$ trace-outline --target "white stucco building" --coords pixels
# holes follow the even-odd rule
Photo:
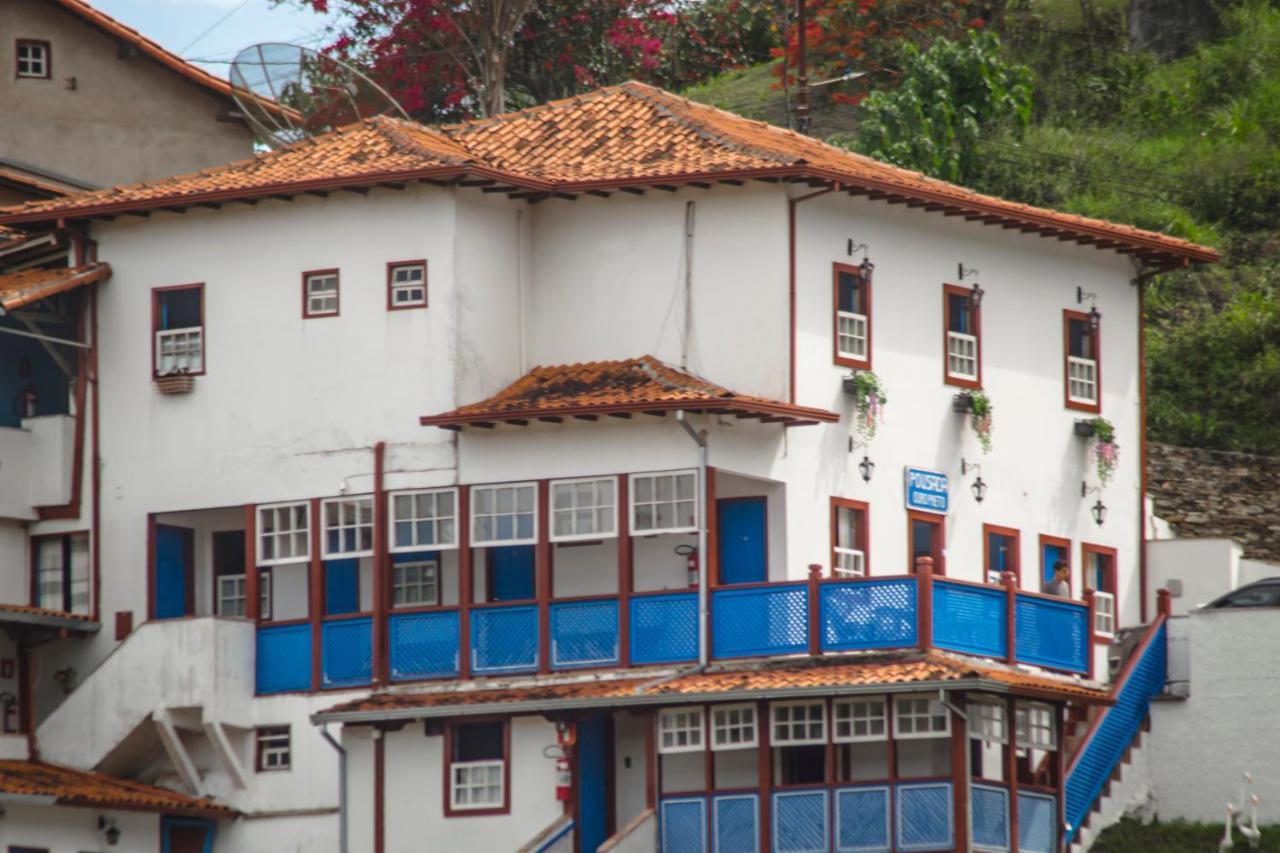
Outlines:
[[[0,285],[10,324],[61,305],[60,337],[75,339],[62,412],[0,429],[2,600],[94,626],[24,651],[23,724],[45,759],[210,797],[237,815],[209,818],[205,840],[216,851],[334,851],[343,832],[352,851],[562,849],[948,849],[1059,850],[1110,767],[1103,721],[1127,731],[1107,686],[1109,647],[1119,628],[1143,625],[1134,671],[1164,646],[1143,573],[1141,283],[1148,271],[1217,258],[1213,251],[1164,236],[988,198],[633,83],[523,112],[438,130],[382,118],[217,171],[0,211],[0,224],[75,234],[74,267]],[[1099,466],[1097,440],[1110,428],[1119,458]]]

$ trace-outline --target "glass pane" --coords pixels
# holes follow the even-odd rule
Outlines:
[[[678,497],[683,500],[694,498],[694,475],[690,474],[685,474],[678,477]]]

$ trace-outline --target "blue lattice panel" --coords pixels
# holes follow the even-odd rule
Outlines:
[[[459,671],[459,614],[455,611],[397,614],[389,617],[389,658],[391,679],[397,681],[443,677],[456,677]]]
[[[975,849],[985,851],[1005,851],[1009,849],[1009,796],[1007,790],[1001,788],[974,784],[971,790],[971,818],[973,842]]]
[[[539,640],[537,607],[533,605],[480,608],[471,611],[472,671],[476,673],[521,672],[536,670],[538,665],[538,646]]]
[[[1165,625],[1161,624],[1148,644],[1137,653],[1139,657],[1123,683],[1118,687],[1115,704],[1105,710],[1103,717],[1070,769],[1066,782],[1065,818],[1071,828],[1067,833],[1067,841],[1071,840],[1115,767],[1131,743],[1148,711],[1151,698],[1162,691],[1166,680],[1167,650]]]
[[[950,849],[952,845],[953,823],[951,788],[950,783],[921,783],[900,785],[896,787],[897,822],[897,849],[901,851]]]
[[[372,676],[372,620],[369,616],[351,619],[327,621],[322,625],[322,683],[324,687],[356,686],[370,683]]]
[[[889,788],[885,786],[863,787],[838,789],[834,792],[835,804],[835,850],[839,853],[887,853],[891,848]]]
[[[307,690],[311,688],[312,637],[310,624],[293,624],[280,626],[261,626],[257,629],[256,644],[256,693],[263,694]]]
[[[1002,588],[987,588],[935,579],[932,584],[933,638],[935,646],[959,652],[1001,659],[1007,657],[1007,593]]]
[[[917,645],[917,581],[913,578],[880,579],[825,583],[821,587],[820,611],[822,647],[824,651],[836,651],[883,648],[911,647]]]
[[[660,804],[660,837],[662,853],[705,853],[707,844],[706,801],[701,798],[664,799]]]
[[[619,661],[618,610],[617,600],[606,600],[554,603],[550,609],[552,667],[560,669],[587,666],[601,666],[615,664]]]
[[[758,803],[757,794],[718,795],[712,799],[713,829],[713,853],[755,853],[759,850]]]
[[[772,817],[775,853],[824,853],[829,849],[827,820],[828,812],[826,790],[774,793]]]
[[[1017,598],[1015,636],[1017,662],[1025,663],[1084,674],[1088,673],[1089,638],[1088,607],[1076,602],[1019,594]]]
[[[636,596],[630,600],[630,659],[633,664],[678,663],[698,660],[697,594],[691,593]]]
[[[801,653],[808,650],[808,588],[802,585],[758,587],[743,589],[718,589],[711,594],[712,653],[717,659]]]
[[[1053,853],[1054,846],[1056,803],[1053,797],[1022,792],[1018,792],[1018,832],[1020,853]]]

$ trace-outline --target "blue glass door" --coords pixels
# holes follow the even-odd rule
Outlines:
[[[154,619],[176,618],[188,615],[193,589],[193,544],[194,534],[191,529],[158,524],[155,529],[155,557],[154,576],[155,606]]]
[[[577,830],[581,851],[595,851],[609,836],[608,818],[608,798],[612,789],[607,776],[606,752],[608,746],[606,719],[604,713],[577,722],[577,739],[576,748],[578,783],[578,819]]]
[[[767,534],[766,530],[767,504],[765,497],[723,499],[717,502],[719,557],[719,578],[721,584],[733,584],[763,582],[767,580]]]
[[[492,548],[488,549],[488,601],[512,601],[533,599],[535,595],[534,563],[534,545],[523,545]]]

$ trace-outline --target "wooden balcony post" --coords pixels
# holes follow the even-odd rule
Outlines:
[[[1157,613],[1167,618],[1172,616],[1172,597],[1168,589],[1161,589],[1157,591]],[[1118,626],[1119,612],[1118,614],[1118,607],[1116,617]]]
[[[760,699],[756,704],[758,740],[757,755],[757,786],[759,794],[760,839],[772,839],[771,830],[772,752],[770,742],[769,702]]]
[[[459,643],[458,662],[459,678],[465,679],[470,677],[470,634],[469,625],[470,609],[474,599],[473,586],[472,549],[470,543],[470,520],[469,505],[470,491],[468,486],[459,486],[457,504],[458,574],[459,616]]]
[[[323,684],[322,638],[323,620],[325,609],[325,573],[321,547],[322,542],[321,531],[322,518],[321,501],[316,497],[309,502],[310,528],[309,596],[309,611],[312,646],[312,690],[319,690]]]
[[[630,640],[629,607],[630,597],[634,587],[633,568],[633,547],[630,532],[629,489],[629,478],[627,474],[621,474],[618,479],[617,498],[618,517],[617,526],[617,589],[619,666],[624,667],[630,666]]]
[[[537,600],[538,648],[538,673],[549,674],[551,670],[550,604],[553,596],[552,557],[549,533],[550,528],[549,481],[544,479],[537,481],[537,513],[536,518],[537,540],[535,547],[535,592]]]
[[[819,656],[822,651],[822,632],[820,602],[821,588],[820,582],[823,568],[822,564],[810,564],[808,568],[807,591],[808,602],[807,613],[807,621],[808,651],[811,656]]]
[[[244,549],[245,575],[245,594],[244,617],[255,623],[261,619],[260,604],[260,573],[257,566],[256,543],[256,505],[247,503],[244,507],[245,543]],[[214,606],[216,612],[217,601]]]
[[[1096,601],[1093,589],[1088,588],[1084,589],[1084,601],[1087,607],[1087,622],[1085,635],[1086,641],[1086,656],[1087,676],[1091,681],[1094,677],[1095,644],[1094,637],[1094,631],[1096,623]]]
[[[1006,727],[1006,744],[1004,748],[1005,772],[1009,789],[1009,853],[1019,853],[1018,822],[1018,766],[1016,740],[1016,701],[1011,695],[1005,701]]]
[[[970,827],[970,812],[969,801],[972,777],[969,765],[970,747],[966,721],[961,715],[949,708],[947,712],[951,718],[951,771],[953,790],[953,801],[954,843],[956,851],[967,851],[971,850]],[[963,694],[953,693],[949,695],[952,704],[963,705],[965,700]]]
[[[916,558],[914,566],[918,585],[918,640],[921,650],[927,652],[932,648],[933,632],[932,591],[933,581],[934,562],[931,556],[921,556]]]
[[[372,564],[373,568],[372,584],[373,614],[371,633],[372,653],[372,682],[375,686],[384,685],[389,681],[388,600],[390,564],[388,542],[388,509],[384,475],[386,442],[378,441],[374,447],[373,546]]]
[[[1016,661],[1016,628],[1017,576],[1012,572],[1007,571],[1001,573],[1001,580],[1006,592],[1006,640],[1007,650],[1006,661],[1012,664]]]

